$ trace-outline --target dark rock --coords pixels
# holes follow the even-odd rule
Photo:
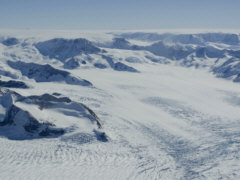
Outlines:
[[[54,92],[52,95],[56,96],[60,96],[62,94]]]
[[[56,135],[54,136],[59,136],[64,134],[64,130],[62,129],[55,129],[47,128],[43,130],[39,133],[39,136],[51,136]]]
[[[220,66],[216,66],[212,68],[213,73],[217,75],[217,77],[226,78],[230,78],[235,76],[237,77],[232,80],[235,82],[240,82],[240,78],[239,80],[240,74],[240,62],[236,63],[237,62],[235,58],[232,58],[228,60],[221,65]]]
[[[67,97],[59,97],[59,98],[49,94],[44,94],[40,96],[33,96],[23,97],[19,99],[18,100],[18,101],[23,102],[23,101],[29,103],[35,104],[39,106],[40,109],[43,109],[48,107],[54,104],[55,103],[69,103],[72,101]]]
[[[122,49],[129,49],[131,46],[129,42],[123,38],[115,38],[114,37],[112,46],[113,48]]]
[[[58,93],[48,94],[44,94],[39,96],[35,95],[26,97],[16,93],[13,91],[4,88],[0,90],[0,102],[3,108],[7,109],[5,115],[1,117],[0,125],[5,131],[0,131],[0,135],[8,137],[10,139],[20,140],[25,139],[33,139],[41,137],[54,137],[62,135],[66,132],[65,129],[60,128],[56,128],[54,124],[41,120],[39,120],[27,110],[20,108],[13,103],[19,102],[31,105],[31,104],[38,105],[40,109],[46,109],[44,108],[55,109],[67,116],[83,117],[88,119],[96,123],[98,129],[102,129],[102,124],[100,120],[93,110],[83,104],[72,101],[68,97],[64,97]],[[92,138],[97,138],[98,141],[106,142],[108,138],[104,132],[96,131]],[[67,130],[66,127],[67,132],[72,132]]]
[[[8,61],[8,65],[13,68],[21,71],[22,75],[29,77],[27,78],[35,79],[36,82],[48,82],[52,81],[59,82],[65,81],[68,84],[73,84],[85,86],[92,86],[92,84],[88,81],[83,79],[77,78],[72,76],[69,72],[57,69],[48,64],[43,65],[34,63],[26,63],[21,61],[11,62],[13,61]]]
[[[102,124],[100,120],[97,115],[92,111],[94,110],[92,110],[88,107],[86,105],[82,104],[83,107],[88,110],[88,111],[96,122],[97,122],[98,128],[102,129],[100,128],[102,128]]]
[[[196,57],[201,58],[205,58],[206,56],[206,52],[205,48],[201,47],[202,48],[198,48],[196,51]]]
[[[24,128],[27,132],[32,133],[33,133],[38,130],[38,129],[41,125],[35,118],[29,115],[29,122],[28,123],[24,125]]]
[[[130,42],[123,38],[115,38],[113,39],[112,48],[122,49],[135,50],[141,50],[141,47],[137,45],[132,45]]]
[[[104,64],[100,63],[95,63],[94,65],[96,68],[103,69],[107,68],[108,67]]]
[[[88,54],[93,54],[101,52],[101,51],[98,47],[94,46],[91,42],[87,40],[82,38],[76,39],[70,39],[56,38],[54,39],[53,39],[35,44],[36,48],[40,51],[39,52],[45,56],[49,56],[49,58],[54,58],[64,61],[69,58],[79,55],[83,53]]]
[[[138,72],[135,68],[128,66],[120,62],[114,63],[113,58],[108,56],[102,55],[102,58],[106,60],[112,69],[119,71],[125,71],[134,72]]]
[[[114,70],[121,71],[136,72],[137,72],[139,71],[134,68],[124,64],[120,62],[116,63],[114,65]]]
[[[229,50],[228,53],[232,56],[238,58],[240,58],[240,50]]]
[[[36,79],[37,82],[41,82],[41,77],[42,79],[42,81],[49,79],[52,76],[57,75],[61,75],[59,76],[65,77],[69,75],[70,73],[66,71],[56,69],[51,66],[52,65],[47,64],[43,65],[34,63],[27,63],[20,61],[15,62],[9,61],[8,60],[8,65],[13,68],[16,69],[20,70],[22,74],[30,78],[32,78]]]
[[[108,56],[102,55],[102,58],[105,59],[112,69],[113,67],[114,69],[114,63],[113,58],[112,58]]]
[[[107,142],[108,142],[108,137],[105,132],[101,132],[96,130],[94,130],[94,132],[98,141]]]
[[[29,88],[24,82],[11,80],[9,81],[1,81],[0,79],[0,85],[1,87],[16,88],[25,88],[23,89]]]
[[[65,62],[63,67],[67,69],[74,69],[80,67],[80,64],[78,60],[74,58],[73,58],[69,59],[69,60]]]
[[[3,41],[2,40],[2,44],[4,44],[6,46],[11,46],[15,45],[19,43],[18,39],[14,38],[9,38],[7,39]]]
[[[27,138],[27,134],[26,133],[26,137],[19,137],[17,131],[22,129],[21,128],[20,126],[22,126],[26,132],[32,135],[47,136],[53,136],[59,135],[57,136],[64,134],[64,130],[60,128],[53,128],[54,126],[54,124],[48,123],[41,123],[28,112],[14,105],[12,105],[8,110],[4,119],[1,123],[0,121],[0,126],[4,126],[8,125],[10,127],[8,128],[14,127],[18,127],[18,129],[14,135],[21,139]],[[17,114],[21,113],[20,114],[20,115]]]
[[[21,109],[14,105],[12,105],[8,110],[3,121],[1,123],[0,121],[0,126],[10,125],[14,124],[14,119],[16,115]]]

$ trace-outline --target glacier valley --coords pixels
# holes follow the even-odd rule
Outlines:
[[[124,31],[96,31],[82,32],[74,31],[0,30],[0,179],[104,179],[109,180],[144,179],[240,179],[240,34],[236,32],[192,32]]]

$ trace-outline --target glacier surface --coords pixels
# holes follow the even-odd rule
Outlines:
[[[236,32],[186,32],[176,33],[170,32],[136,31],[132,32],[122,31],[109,32],[101,31],[80,32],[76,31],[39,31],[35,30],[9,31],[0,30],[0,178],[5,180],[20,179],[200,179],[240,179],[240,85],[240,34]]]

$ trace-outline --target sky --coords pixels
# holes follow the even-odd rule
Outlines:
[[[239,21],[240,15],[240,0],[0,0],[0,29],[71,29],[76,30],[80,29],[85,30],[116,30],[155,29],[240,29],[240,25]]]

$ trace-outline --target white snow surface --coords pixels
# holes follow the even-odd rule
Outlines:
[[[9,139],[2,132],[0,138],[0,180],[26,179],[30,180],[55,179],[94,179],[114,180],[137,179],[205,179],[240,179],[240,89],[239,82],[231,82],[240,72],[238,65],[239,59],[228,54],[223,57],[196,57],[194,53],[178,61],[170,58],[157,55],[147,50],[120,49],[112,47],[109,44],[115,36],[125,32],[88,32],[80,33],[76,32],[68,36],[68,32],[54,34],[54,32],[38,34],[38,30],[30,36],[27,33],[0,31],[0,36],[4,39],[11,37],[18,37],[21,44],[6,46],[0,43],[0,64],[1,80],[9,80],[13,79],[22,81],[29,85],[28,89],[10,88],[18,93],[25,96],[59,93],[75,102],[83,103],[93,110],[101,120],[103,127],[101,131],[105,132],[109,139],[106,143],[98,140],[90,135],[95,126],[84,117],[71,115],[76,113],[73,107],[68,115],[63,113],[64,107],[42,111],[34,105],[27,105],[23,103],[15,103],[20,107],[31,112],[34,117],[41,119],[48,119],[58,127],[74,127],[72,132],[53,138],[38,138],[17,140]],[[72,38],[85,38],[106,52],[94,54],[80,54],[75,57],[79,62],[80,66],[74,69],[64,69],[64,63],[56,58],[50,58],[41,54],[34,45],[38,42],[48,40],[55,37]],[[8,61],[22,61],[26,63],[48,64],[57,69],[71,73],[71,77],[81,78],[91,82],[93,86],[84,86],[51,80],[42,82],[37,82],[33,79],[8,66]],[[213,68],[219,67],[233,58],[233,62],[228,68],[235,68],[233,73],[225,78],[216,78]],[[210,44],[218,49],[224,46],[229,50],[240,49],[240,44],[231,45],[220,42],[207,42],[201,46],[206,47]],[[123,63],[137,70],[139,72],[120,71],[110,63]],[[138,41],[137,45],[146,46],[151,45],[150,40],[129,39],[130,44]],[[5,108],[0,105],[0,123],[4,117]],[[195,59],[190,67],[182,62],[190,61],[193,54]],[[106,68],[98,68],[92,65],[96,63],[104,64]],[[105,56],[112,58],[112,62],[107,62]],[[198,45],[190,44],[193,49]],[[149,61],[150,57],[158,61]],[[80,64],[85,60],[88,64]],[[153,44],[158,41],[151,40]],[[186,47],[180,43],[180,47]]]

